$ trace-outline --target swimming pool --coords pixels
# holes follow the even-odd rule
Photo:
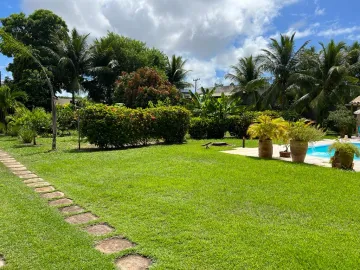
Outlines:
[[[309,148],[307,152],[307,155],[324,158],[330,158],[334,155],[334,151],[333,150],[330,154],[328,151],[330,144],[326,145],[313,146],[309,145]],[[355,145],[360,149],[360,143],[352,143]],[[360,158],[355,157],[354,160],[360,160]]]

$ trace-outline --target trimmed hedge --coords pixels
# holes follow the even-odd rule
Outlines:
[[[150,139],[164,139],[165,143],[182,143],[188,130],[190,122],[190,112],[182,107],[164,107],[145,109],[132,109],[121,107],[114,107],[97,104],[86,108],[81,111],[81,118],[80,127],[82,136],[86,136],[89,142],[101,148],[108,148],[113,147],[118,148],[132,145],[132,146],[141,144],[146,145]]]
[[[247,132],[247,131],[249,127],[260,113],[256,112],[248,111],[250,112],[245,112],[242,114],[238,116],[232,116],[228,117],[227,121],[228,123],[228,130],[231,136],[238,138],[248,137]]]

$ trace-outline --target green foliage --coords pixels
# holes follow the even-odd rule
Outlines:
[[[227,128],[226,121],[222,119],[214,118],[209,118],[208,125],[207,134],[207,138],[210,139],[220,139],[224,138],[225,133]]]
[[[298,121],[303,117],[300,114],[293,110],[287,110],[285,111],[281,111],[280,114],[281,117],[285,119],[283,120],[294,122]]]
[[[172,105],[176,105],[180,99],[180,95],[177,89],[161,76],[155,69],[149,68],[139,68],[136,72],[128,73],[123,73],[122,75],[116,83],[115,97],[115,101],[119,103],[124,103],[127,107],[134,108],[140,107],[145,108],[148,106],[149,102],[156,103],[159,101],[164,101],[170,99]]]
[[[185,80],[187,75],[190,71],[189,70],[185,70],[184,67],[187,61],[186,60],[182,60],[181,56],[176,57],[174,54],[171,59],[168,59],[166,67],[166,74],[168,78],[169,82],[179,89],[181,90],[185,88],[193,86],[192,85],[192,84],[186,82]]]
[[[291,140],[307,142],[312,142],[321,140],[325,135],[324,131],[318,128],[311,125],[313,123],[309,122],[307,124],[306,120],[303,119],[291,124],[289,130],[289,137]]]
[[[94,144],[101,148],[108,148],[113,147],[118,148],[132,145],[147,144],[150,139],[163,139],[167,143],[183,143],[184,137],[188,130],[190,121],[190,114],[186,109],[179,107],[162,107],[146,109],[131,109],[123,107],[113,107],[101,105],[94,105],[84,108],[81,112],[81,132],[83,136],[86,136],[90,143]]]
[[[197,117],[192,117],[190,123],[189,133],[192,139],[203,139],[207,138],[207,134],[209,123],[209,119],[205,118]]]
[[[348,135],[352,134],[352,131],[355,129],[356,125],[356,120],[354,116],[352,114],[350,110],[349,110],[344,106],[338,106],[336,110],[337,111],[332,111],[329,113],[329,117],[327,119],[327,126],[332,130],[340,132],[341,136]]]
[[[254,121],[257,117],[259,113],[250,111],[246,111],[248,112],[244,112],[239,115],[230,116],[227,118],[227,122],[228,130],[231,136],[233,136],[237,138],[240,138],[247,137],[247,131],[249,127]]]
[[[283,137],[286,132],[287,134],[288,130],[288,123],[282,118],[278,118],[274,119],[267,115],[260,115],[257,119],[255,123],[250,126],[247,132],[250,136],[252,138],[257,138],[262,141],[269,140],[279,139]]]
[[[74,110],[74,106],[71,104],[67,104],[65,105],[58,105],[56,106],[57,112],[57,120],[58,128],[62,134],[63,133],[71,129],[75,128],[76,120],[76,118]]]
[[[358,147],[351,143],[344,143],[337,141],[330,145],[328,151],[331,152],[334,150],[340,152],[346,153],[347,155],[352,156],[356,155],[356,157],[360,157],[360,151]]]
[[[280,112],[272,110],[264,110],[266,111],[261,111],[260,114],[263,115],[268,116],[273,119],[282,117]]]

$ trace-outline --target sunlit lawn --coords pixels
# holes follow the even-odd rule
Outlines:
[[[137,244],[133,251],[154,258],[153,269],[357,269],[360,264],[360,178],[359,174],[306,165],[300,165],[278,161],[270,161],[225,154],[219,151],[232,147],[206,149],[200,145],[208,141],[190,141],[182,145],[163,145],[112,151],[76,151],[76,137],[60,138],[58,152],[49,152],[51,139],[40,139],[40,147],[22,147],[15,138],[1,137],[0,148],[10,152],[32,170],[64,192],[77,203],[99,216],[117,229],[117,233],[125,236]],[[12,255],[8,265],[25,265],[26,256],[31,251],[44,254],[45,260],[52,260],[59,252],[71,258],[80,252],[89,254],[97,264],[101,258],[106,266],[116,257],[106,257],[96,254],[88,244],[88,239],[81,233],[73,230],[31,192],[15,179],[5,176],[0,182],[7,187],[0,189],[2,201],[8,201],[0,219],[0,253]],[[26,217],[50,215],[54,228],[62,228],[61,234],[72,243],[79,240],[80,250],[72,244],[63,243],[61,252],[46,241],[40,246],[17,221],[19,208]],[[226,139],[234,147],[241,147],[241,140]],[[27,260],[28,269],[38,269],[35,261]],[[28,245],[18,245],[19,238],[28,241]],[[248,141],[246,146],[256,146],[256,141]],[[25,226],[40,228],[43,221],[38,224]],[[41,269],[61,269],[46,265]],[[16,238],[10,232],[17,230]],[[77,268],[80,269],[101,269],[97,268]],[[11,194],[15,189],[16,197]],[[26,218],[20,222],[26,223]]]

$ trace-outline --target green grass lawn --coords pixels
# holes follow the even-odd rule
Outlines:
[[[219,148],[204,149],[201,145],[206,141],[190,141],[186,144],[169,146],[164,145],[113,151],[76,151],[76,137],[60,138],[58,152],[49,152],[51,139],[39,139],[42,145],[34,147],[21,146],[16,139],[1,137],[0,148],[10,152],[29,168],[64,192],[76,202],[108,222],[117,229],[116,234],[122,234],[138,245],[132,251],[154,258],[153,269],[357,269],[360,264],[360,174],[278,161],[261,160],[221,153]],[[112,261],[113,257],[105,257],[88,248],[90,241],[86,236],[62,222],[60,217],[13,177],[8,176],[0,180],[2,196],[9,210],[2,217],[0,223],[1,240],[0,253],[9,254],[9,265],[33,265],[35,270],[40,262],[28,260],[28,256],[45,252],[42,261],[55,260],[59,256],[68,256],[81,269],[107,269],[111,266],[84,268],[79,266],[91,262],[82,260],[87,253],[94,266],[102,259],[104,266]],[[47,216],[51,216],[49,224],[44,225],[55,240],[40,243],[35,233],[45,221]],[[36,220],[29,223],[27,219],[17,224],[18,213],[10,209],[19,209]],[[236,148],[241,146],[241,140],[225,139]],[[61,237],[66,238],[59,248],[55,247]],[[62,269],[44,264],[43,269]],[[28,241],[27,245],[19,244],[20,239]],[[255,146],[257,142],[249,141],[247,146]],[[16,196],[11,195],[12,190],[17,191]],[[17,231],[17,236],[12,235],[11,231]],[[63,231],[49,230],[55,227]]]

